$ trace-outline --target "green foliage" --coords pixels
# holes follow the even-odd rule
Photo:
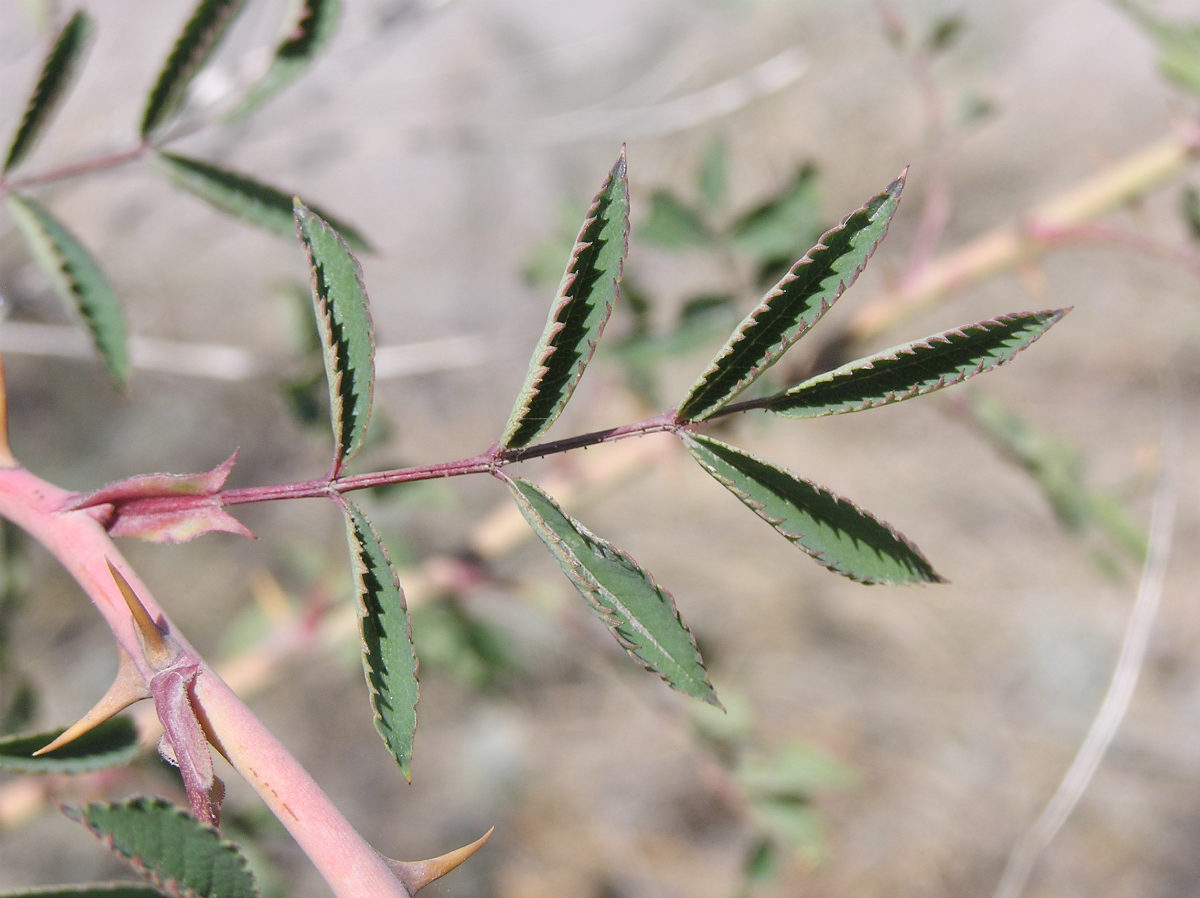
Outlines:
[[[85,13],[78,10],[62,28],[51,51],[44,62],[39,80],[26,106],[22,120],[13,138],[2,169],[5,174],[14,169],[24,160],[44,131],[61,101],[71,86],[81,65],[93,31],[92,19]]]
[[[46,209],[32,199],[11,193],[7,199],[8,210],[32,256],[66,306],[81,315],[89,329],[94,343],[114,381],[122,385],[128,376],[129,366],[125,316],[114,290],[94,257],[74,235]]]
[[[236,847],[221,838],[216,830],[166,801],[146,798],[135,798],[120,804],[95,803],[79,809],[64,808],[68,816],[85,827],[155,887],[171,896],[205,898],[256,898],[258,892],[245,860]]]
[[[575,587],[629,655],[674,688],[713,705],[719,705],[692,634],[681,618],[672,595],[660,587],[630,556],[588,531],[583,525],[564,513],[555,501],[531,483],[520,479],[508,480],[519,509]]]
[[[112,883],[94,883],[74,886],[68,885],[49,887],[41,887],[25,891],[4,893],[3,898],[161,898],[165,893],[159,889],[134,883],[114,882]]]
[[[568,402],[592,356],[617,300],[623,264],[628,247],[629,199],[624,149],[588,211],[550,311],[545,329],[534,351],[529,370],[499,444],[504,449],[522,448],[536,439],[550,427]]]
[[[1159,52],[1158,64],[1163,75],[1190,93],[1200,96],[1200,23],[1194,22],[1185,23],[1169,21],[1154,14],[1139,0],[1114,0],[1115,4],[1126,11],[1143,30],[1157,43]]]
[[[376,728],[407,779],[411,781],[412,746],[417,723],[418,681],[418,662],[413,643],[411,622],[397,573],[378,534],[361,509],[347,499],[343,500],[352,569],[358,601],[359,622],[364,651],[363,663]]]
[[[81,773],[106,769],[130,763],[139,752],[136,727],[127,717],[116,717],[102,723],[68,744],[50,753],[34,757],[33,753],[47,745],[66,729],[10,737],[0,740],[0,770],[34,774],[65,773]]]

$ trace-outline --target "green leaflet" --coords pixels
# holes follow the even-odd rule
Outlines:
[[[590,207],[548,317],[546,327],[534,351],[527,376],[499,443],[502,449],[516,449],[529,445],[550,427],[568,402],[595,350],[618,296],[623,264],[628,246],[629,198],[624,148]]]
[[[360,266],[347,244],[329,224],[297,199],[295,203],[295,220],[300,240],[308,256],[312,275],[312,294],[318,330],[323,348],[330,401],[330,412],[336,451],[330,476],[335,476],[362,445],[371,410],[374,375],[374,337],[367,296]]]
[[[210,896],[214,898],[256,898],[258,891],[245,859],[236,845],[221,838],[216,829],[198,821],[184,810],[160,799],[140,797],[117,804],[95,803],[82,808],[63,808],[67,816],[84,826],[105,844],[106,848],[155,886],[170,895]]]
[[[850,412],[904,400],[955,384],[999,366],[1036,340],[1067,313],[1066,309],[1015,313],[966,325],[910,343],[897,346],[814,377],[763,401],[764,408],[790,418],[804,418]]]
[[[411,621],[397,574],[374,527],[358,507],[343,496],[342,500],[358,604],[360,630],[364,648],[363,663],[376,728],[407,779],[411,781],[411,760],[417,720],[418,682],[418,662],[413,644]]]
[[[294,22],[276,48],[269,68],[246,96],[229,115],[230,119],[243,117],[295,80],[307,69],[335,31],[341,10],[340,0],[303,0]]]
[[[885,523],[834,494],[743,451],[706,435],[683,433],[684,443],[703,468],[778,532],[826,567],[849,578],[867,583],[943,582],[917,548]]]
[[[677,421],[692,422],[706,419],[744,390],[769,367],[826,312],[856,278],[885,233],[896,210],[904,183],[904,174],[825,235],[764,298],[761,304],[743,321],[679,405]]]
[[[147,139],[169,121],[182,103],[192,80],[207,60],[244,4],[244,0],[200,0],[187,24],[177,40],[147,99],[140,129],[141,138]]]
[[[287,193],[238,173],[217,167],[202,161],[172,153],[160,152],[152,158],[174,183],[221,211],[285,237],[294,237],[293,194]],[[319,206],[308,207],[334,227],[351,246],[360,251],[370,251],[369,244],[359,231],[351,225],[329,214]]]
[[[720,706],[691,633],[680,617],[673,597],[627,555],[565,514],[553,500],[533,484],[520,479],[508,479],[519,508],[536,534],[540,537],[576,589],[611,631],[626,652],[673,688],[714,705]]]
[[[93,29],[92,19],[85,13],[77,10],[61,30],[51,51],[45,59],[38,82],[26,106],[22,120],[14,136],[3,166],[3,173],[7,173],[21,163],[41,135],[73,81],[88,45]]]
[[[128,376],[129,366],[125,317],[114,290],[93,256],[66,227],[32,199],[12,194],[7,198],[8,209],[32,256],[64,303],[81,314],[91,333],[94,343],[114,381],[122,385]]]
[[[1128,13],[1149,37],[1157,42],[1159,54],[1158,60],[1159,68],[1166,77],[1194,95],[1200,95],[1200,23],[1193,21],[1184,22],[1170,20],[1157,16],[1142,2],[1131,0],[1116,0],[1116,5]]]
[[[668,249],[679,249],[701,247],[709,243],[713,236],[698,213],[667,191],[660,190],[652,193],[650,215],[639,230],[638,236],[641,241]]]
[[[820,237],[824,221],[822,216],[818,189],[819,177],[817,167],[807,163],[796,173],[791,182],[776,196],[745,213],[732,223],[728,233],[731,242],[736,249],[762,263],[773,263],[794,258],[797,246]]]
[[[74,774],[106,769],[130,763],[139,753],[136,727],[128,717],[113,717],[53,752],[35,757],[31,754],[50,743],[62,733],[63,729],[25,735],[6,737],[0,741],[0,770],[33,774],[66,773]]]

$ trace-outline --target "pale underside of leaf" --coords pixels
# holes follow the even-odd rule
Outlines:
[[[176,42],[147,99],[140,130],[143,139],[147,139],[167,123],[182,104],[192,81],[226,33],[230,25],[244,5],[244,0],[200,0]]]
[[[535,349],[525,381],[499,443],[504,450],[525,447],[544,433],[555,421],[570,398],[592,357],[618,297],[623,265],[628,246],[629,202],[625,148],[592,203],[577,239],[543,333]]]
[[[24,160],[36,143],[71,85],[80,67],[93,30],[92,19],[82,11],[77,11],[62,28],[51,51],[45,59],[38,82],[27,104],[20,124],[13,138],[3,166],[3,173],[11,171]]]
[[[31,254],[65,305],[82,316],[112,379],[119,384],[124,383],[129,371],[125,316],[113,288],[94,257],[72,233],[47,210],[31,199],[12,194],[7,199],[8,209]]]
[[[784,537],[829,569],[863,583],[943,582],[941,578],[915,546],[888,525],[843,498],[741,450],[706,435],[682,434],[685,445],[705,470]]]
[[[256,898],[258,890],[245,858],[234,844],[223,839],[216,829],[191,817],[188,813],[164,800],[140,797],[117,804],[96,803],[80,808],[62,808],[68,817],[81,824],[105,844],[109,851],[126,863],[153,885],[171,895],[190,895],[217,898]]]
[[[308,68],[335,31],[341,8],[341,0],[303,0],[291,28],[276,47],[269,68],[230,114],[229,118],[240,118],[259,106],[298,78]]]
[[[773,287],[757,308],[747,316],[680,403],[676,416],[679,422],[703,421],[747,388],[828,311],[859,274],[883,237],[897,208],[905,178],[904,174],[830,231]]]
[[[221,211],[289,239],[296,234],[293,205],[294,195],[275,188],[247,176],[192,158],[173,153],[161,152],[152,157],[173,183]],[[370,249],[368,242],[356,228],[315,205],[309,205],[310,209],[328,223],[354,248],[364,252]]]
[[[586,529],[582,524],[565,514],[553,499],[532,484],[519,478],[508,481],[520,510],[583,598],[612,632],[623,649],[647,670],[656,674],[672,688],[720,707],[692,634],[681,618],[672,595],[662,588],[628,555]]]
[[[1066,309],[1015,313],[966,325],[928,337],[923,340],[896,346],[809,379],[764,401],[763,407],[788,418],[803,418],[851,412],[900,401],[953,385],[1002,365],[1036,340],[1067,313]]]
[[[329,224],[297,199],[295,203],[295,219],[300,241],[304,247],[310,264],[312,292],[317,326],[323,348],[330,401],[330,410],[335,446],[332,475],[336,476],[348,460],[361,448],[370,415],[374,380],[374,338],[368,298],[360,266],[347,244]]]
[[[411,780],[411,760],[417,720],[418,684],[418,661],[413,644],[411,621],[396,571],[377,532],[361,510],[349,500],[343,499],[352,568],[358,602],[360,630],[364,648],[363,663],[376,728],[407,779]]]

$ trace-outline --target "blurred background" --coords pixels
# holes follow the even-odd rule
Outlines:
[[[1197,171],[1177,148],[1196,144],[1197,98],[1162,75],[1155,32],[1112,1],[856,2],[374,0],[347,5],[338,34],[309,74],[246,121],[200,128],[171,147],[302,195],[359,226],[376,249],[362,257],[381,349],[370,444],[353,464],[360,471],[468,457],[490,446],[504,425],[587,202],[627,143],[633,225],[624,304],[553,438],[630,422],[672,406],[771,280],[821,233],[911,165],[900,213],[861,281],[777,369],[779,385],[854,356],[1007,311],[1074,306],[1073,314],[1009,368],[910,404],[802,423],[748,418],[723,426],[721,435],[857,502],[914,539],[950,584],[923,588],[862,587],[819,568],[716,486],[664,435],[523,466],[593,530],[628,551],[674,594],[704,653],[726,716],[676,695],[627,660],[486,477],[413,485],[364,497],[410,592],[423,694],[411,786],[373,732],[358,656],[341,517],[321,502],[239,509],[256,542],[217,533],[178,547],[126,542],[121,548],[188,638],[231,679],[370,841],[388,856],[431,857],[497,827],[484,852],[426,894],[544,896],[988,894],[1057,786],[1102,703],[1134,605],[1157,482],[1176,500],[1173,552],[1129,713],[1070,819],[1036,861],[1027,891],[1047,895],[1200,894],[1199,564],[1200,314]],[[75,357],[78,335],[6,221],[0,228],[1,328],[14,453],[43,478],[82,492],[136,473],[205,471],[239,449],[231,487],[310,479],[326,471],[329,448],[299,247],[212,210],[140,162],[36,190],[101,260],[126,306],[139,363],[124,394],[110,387],[96,358]],[[43,549],[8,535],[0,698],[31,729],[67,724],[93,704],[116,667],[104,622]],[[91,2],[99,30],[82,78],[27,168],[31,174],[134,144],[143,100],[191,5]],[[48,803],[0,831],[0,889],[109,876],[122,871]],[[0,0],[0,131],[14,129],[50,38],[70,9]],[[227,833],[253,847],[265,894],[324,895],[327,887],[251,795],[228,774]],[[238,94],[275,39],[286,4],[252,3],[197,85],[185,127]],[[64,804],[147,791],[180,799],[177,777],[149,758],[120,776],[52,784]],[[987,269],[959,249],[1021,227],[1020,252]],[[1074,220],[1035,210],[1083,186],[1110,198]],[[1149,6],[1166,21],[1200,18],[1194,2]],[[949,271],[949,290],[920,292]]]

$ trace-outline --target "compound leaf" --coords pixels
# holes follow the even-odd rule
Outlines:
[[[682,401],[677,412],[678,422],[703,421],[739,394],[784,354],[833,304],[857,277],[885,233],[897,208],[904,181],[904,174],[830,231],[777,283],[732,335]]]
[[[173,153],[162,152],[155,155],[155,161],[174,183],[221,211],[285,237],[294,237],[293,194],[287,193],[243,175],[205,162]],[[368,242],[357,229],[315,205],[309,207],[336,229],[351,246],[362,251],[370,250]]]
[[[64,812],[102,841],[110,852],[128,864],[155,887],[172,896],[210,896],[214,898],[256,898],[258,890],[245,858],[234,844],[223,839],[215,828],[197,820],[182,809],[160,799],[138,797],[119,804],[95,803],[82,808],[64,808]]]
[[[60,31],[53,47],[44,62],[38,82],[27,104],[20,124],[13,138],[3,166],[3,174],[13,170],[27,155],[43,132],[77,74],[93,30],[93,21],[84,11],[76,11]]]
[[[230,114],[230,118],[242,117],[298,78],[308,68],[335,31],[341,10],[341,0],[303,0],[293,25],[276,47],[269,67],[262,77],[251,89],[245,98]]]
[[[549,496],[527,481],[512,478],[509,482],[519,508],[536,534],[540,537],[576,589],[611,631],[626,652],[673,688],[714,705],[720,706],[691,632],[682,621],[672,595],[663,589],[628,555],[592,533],[568,515]]]
[[[0,740],[0,770],[32,774],[66,773],[75,774],[112,768],[130,763],[139,754],[138,735],[134,724],[128,717],[113,717],[99,724],[92,729],[52,752],[34,757],[32,753],[45,747],[63,733],[63,729],[9,737]]]
[[[1003,364],[1032,343],[1069,311],[1061,310],[1015,313],[970,324],[916,341],[891,348],[814,377],[763,401],[763,407],[788,418],[804,418],[850,412],[904,400],[955,384]]]
[[[863,583],[943,582],[916,547],[889,526],[848,501],[785,470],[709,436],[687,433],[681,435],[688,449],[705,470],[784,537],[829,569]]]
[[[295,218],[298,235],[309,259],[314,310],[323,349],[330,402],[330,413],[335,442],[335,453],[331,473],[334,477],[363,444],[371,410],[374,375],[374,337],[367,296],[360,266],[346,242],[329,223],[296,199]]]
[[[629,197],[624,148],[588,211],[549,314],[546,327],[534,351],[527,376],[500,441],[501,449],[515,449],[528,445],[547,430],[565,407],[592,357],[619,294],[619,285],[628,244],[629,220]]]
[[[46,209],[31,199],[12,194],[7,199],[8,209],[31,254],[65,304],[81,314],[89,329],[94,343],[114,381],[121,385],[128,376],[129,366],[125,317],[114,290],[93,256],[73,234]]]
[[[193,13],[176,42],[147,99],[140,129],[141,138],[147,139],[171,119],[183,102],[191,82],[226,33],[229,26],[244,5],[244,0],[200,0]]]
[[[413,644],[411,620],[396,571],[373,525],[354,503],[343,499],[352,568],[357,596],[360,630],[364,649],[363,662],[376,728],[407,779],[411,780],[411,758],[417,721],[418,681],[418,662]]]

